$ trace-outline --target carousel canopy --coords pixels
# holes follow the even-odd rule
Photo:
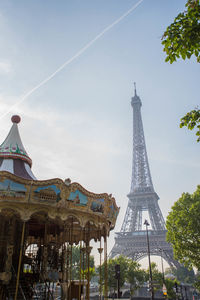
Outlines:
[[[19,123],[21,119],[19,116],[15,115],[16,116],[12,116],[11,120],[13,124],[8,135],[5,140],[0,146],[0,171],[6,171],[15,175],[29,180],[36,179],[31,170],[32,162],[31,158],[28,155],[25,149],[21,140],[18,128],[18,123]]]

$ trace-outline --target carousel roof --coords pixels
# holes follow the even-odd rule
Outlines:
[[[13,124],[8,135],[5,140],[0,146],[0,171],[6,171],[11,173],[15,175],[29,180],[36,179],[31,170],[32,162],[31,158],[28,155],[25,149],[21,140],[18,128],[18,123],[19,123],[21,119],[19,116],[15,115],[16,116],[12,116],[11,120]]]

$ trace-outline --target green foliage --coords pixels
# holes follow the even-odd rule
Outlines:
[[[130,288],[133,294],[137,288],[141,287],[143,283],[147,280],[147,276],[146,271],[140,268],[140,264],[122,255],[118,257],[113,259],[109,259],[107,263],[108,284],[110,291],[114,290],[115,292],[117,289],[117,280],[115,277],[115,265],[119,264],[120,266],[120,279],[119,283],[121,289],[126,281],[130,283]],[[104,278],[104,263],[102,266],[102,278]]]
[[[195,281],[194,285],[196,289],[200,292],[200,274],[199,271],[196,275]]]
[[[168,278],[166,275],[165,279],[168,295],[168,299],[175,299],[174,295],[175,295],[173,288],[175,285],[175,281],[179,286],[180,282],[183,283],[190,284],[196,287],[196,288],[200,288],[200,276],[198,279],[198,275],[195,275],[194,270],[189,270],[183,266],[180,266],[178,269],[174,268],[169,268],[165,269],[165,275],[172,274],[174,275],[174,279]]]
[[[131,283],[130,284],[131,295],[133,295],[135,290],[136,290],[142,286],[146,280],[146,271],[140,268],[141,267],[140,264],[134,261],[130,261],[128,266],[127,275],[127,282]]]
[[[121,275],[120,284],[121,289],[125,281],[130,283],[130,291],[132,296],[138,288],[142,287],[145,282],[149,280],[149,270],[143,270],[138,262],[132,261],[133,260],[121,255],[117,258],[109,259],[107,263],[108,285],[110,292],[117,291],[117,281],[115,278],[115,265],[118,264],[120,265],[120,277]],[[151,265],[153,283],[155,292],[158,290],[162,290],[163,284],[163,275],[158,269],[156,263],[152,262]],[[175,282],[178,284],[180,283],[175,279],[165,278],[164,282],[166,286],[167,290],[167,299],[175,299],[176,297],[174,290]],[[102,276],[103,280],[102,284],[104,284],[104,263],[102,266]],[[186,272],[184,266],[180,273]],[[177,271],[169,269],[169,273]]]
[[[167,278],[165,279],[165,283],[167,290],[167,298],[170,299],[176,299],[176,294],[174,290],[176,280],[172,280],[172,279]]]
[[[154,290],[156,291],[157,290],[161,289],[163,284],[163,276],[161,272],[159,271],[155,262],[153,262],[151,263],[152,277],[153,281],[155,284]],[[149,273],[149,268],[147,271],[147,275],[150,276],[148,275]]]
[[[120,265],[120,280],[119,282],[120,288],[123,286],[127,276],[127,272],[129,264],[131,260],[126,257],[122,255],[121,255],[118,257],[113,259],[109,259],[107,262],[107,266],[108,282],[108,286],[110,290],[116,290],[117,288],[117,281],[115,278],[115,265],[118,264]],[[102,277],[104,280],[104,269],[105,265],[103,263],[102,268]]]
[[[120,265],[120,286],[121,288],[124,284],[126,280],[127,276],[127,272],[130,262],[132,262],[132,260],[122,255],[121,255],[114,260],[117,262],[115,263]]]
[[[168,231],[167,234],[167,240],[172,244],[175,258],[177,259],[186,266],[190,268],[194,265],[200,271],[200,217],[199,219],[200,211],[200,186],[198,186],[196,191],[192,195],[188,193],[183,193],[179,200],[175,202],[173,207],[167,218],[166,226]]]
[[[117,282],[115,278],[115,265],[116,263],[114,259],[109,259],[107,262],[107,269],[108,283],[108,287],[110,290],[111,291],[112,289],[115,290],[117,289]],[[105,264],[103,264],[102,267],[102,284],[104,284],[105,276],[104,277],[105,271]],[[99,272],[99,267],[98,269],[98,274]]]
[[[196,132],[197,137],[197,142],[199,142],[200,140],[200,110],[198,109],[196,109],[189,112],[183,117],[182,116],[180,126],[181,128],[185,126],[190,130],[193,130],[196,126],[197,131]]]
[[[195,274],[193,270],[194,269],[190,270],[189,270],[185,267],[183,266],[181,266],[177,269],[175,269],[175,274],[177,279],[181,282],[191,284],[189,283],[194,283],[195,278]]]
[[[189,58],[193,55],[195,55],[197,59],[197,62],[200,62],[200,5],[199,0],[188,0],[186,4],[186,11],[179,13],[177,17],[175,18],[173,23],[169,26],[167,28],[163,35],[162,39],[162,43],[164,47],[163,51],[166,52],[167,57],[164,61],[172,63],[177,60],[176,59],[181,57],[183,59]]]
[[[90,281],[92,277],[96,276],[95,267],[89,267],[89,271]],[[85,280],[86,279],[88,279],[88,269],[86,268],[87,269],[82,270],[84,269],[81,269],[81,274],[84,275]]]
[[[152,272],[152,276],[154,284],[154,291],[162,290],[163,286],[164,283],[167,289],[167,299],[176,299],[176,295],[174,291],[175,283],[176,281],[177,283],[179,282],[175,279],[165,278],[163,278],[163,274],[158,270],[156,263],[152,262],[151,265]],[[149,268],[147,271],[147,274],[149,274]],[[171,274],[171,271],[170,272]]]
[[[87,262],[85,257],[84,262],[83,261],[83,253],[80,253],[80,247],[78,246],[73,246],[72,249],[72,279],[79,279],[80,273],[80,254],[81,256],[81,262],[82,260],[81,269],[81,273],[87,274]],[[91,256],[90,254],[90,278],[92,278],[92,276],[95,276],[94,267],[94,256]]]
[[[200,0],[187,0],[186,5],[185,4],[186,10],[178,15],[170,26],[168,26],[162,37],[163,51],[167,54],[165,61],[172,63],[180,57],[185,60],[186,58],[190,59],[192,55],[196,56],[197,62],[200,62]],[[196,109],[188,112],[185,116],[181,118],[180,127],[186,126],[188,129],[192,130],[196,127],[197,142],[200,142],[200,110]]]
[[[176,269],[177,268],[169,268],[165,269],[165,275],[171,274],[174,275],[174,279],[175,278],[179,281],[183,283],[191,284],[194,283],[195,279],[195,274],[193,269],[189,270],[185,267],[184,266],[180,266],[180,267]]]
[[[176,280],[178,279],[164,278],[163,279],[163,274],[157,269],[157,265],[153,262],[151,265],[152,271],[153,282],[156,282],[156,286],[154,289],[154,291],[160,290],[161,288],[161,291],[163,287],[163,283],[164,283],[167,289],[167,299],[176,299],[176,295],[174,291],[175,283],[179,284],[180,283]],[[171,273],[175,275],[176,276],[174,273],[176,272],[176,269],[172,269],[168,268],[170,269],[166,270],[165,274],[171,274]],[[150,270],[146,271],[149,272],[149,271]]]

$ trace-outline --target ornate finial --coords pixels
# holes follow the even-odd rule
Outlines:
[[[13,115],[11,119],[12,122],[18,124],[21,120],[20,116],[17,115]]]
[[[66,180],[64,181],[66,186],[70,186],[71,182],[71,179],[70,178],[66,178],[68,179],[64,179]]]
[[[137,95],[136,90],[136,82],[134,82],[134,86],[135,96]]]

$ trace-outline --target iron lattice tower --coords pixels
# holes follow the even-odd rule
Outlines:
[[[133,155],[132,174],[131,189],[129,194],[127,195],[129,200],[123,223],[120,232],[116,233],[115,244],[110,254],[110,258],[117,255],[122,254],[135,260],[139,260],[147,255],[146,231],[142,229],[143,213],[144,211],[148,212],[150,220],[151,228],[149,231],[149,238],[151,255],[163,256],[170,266],[178,267],[178,262],[173,259],[173,251],[171,246],[166,241],[166,228],[164,219],[158,203],[159,198],[157,194],[154,190],[149,166],[144,134],[141,112],[142,103],[136,91],[136,85],[135,88],[135,94],[132,98],[131,103],[133,110]]]

